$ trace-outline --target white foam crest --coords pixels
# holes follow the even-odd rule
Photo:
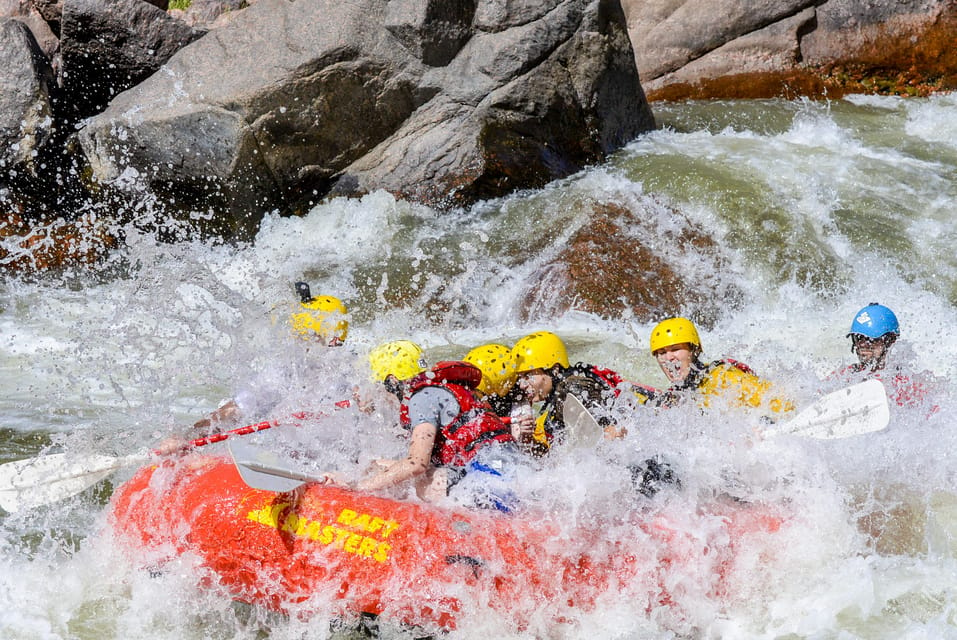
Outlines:
[[[957,96],[953,93],[948,93],[933,96],[924,101],[906,102],[907,121],[904,128],[907,134],[918,138],[934,145],[946,145],[957,151],[957,123],[952,115],[957,104]]]

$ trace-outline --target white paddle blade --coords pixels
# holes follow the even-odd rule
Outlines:
[[[584,406],[578,398],[573,395],[569,394],[565,397],[563,408],[563,419],[565,426],[563,446],[574,448],[583,448],[596,447],[603,435],[603,430],[597,421]]]
[[[890,417],[887,395],[883,385],[879,380],[872,379],[828,394],[779,427],[778,432],[820,439],[835,439],[855,436],[882,430],[888,425]]]
[[[79,493],[92,486],[118,469],[148,459],[148,454],[139,454],[122,458],[96,454],[78,458],[73,454],[60,453],[7,463],[0,466],[0,507],[10,513],[62,500]]]
[[[279,493],[289,492],[308,482],[317,482],[321,480],[291,469],[285,468],[276,454],[271,451],[236,441],[230,441],[228,448],[243,481],[252,488]]]

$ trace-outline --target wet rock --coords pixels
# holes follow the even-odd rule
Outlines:
[[[171,58],[162,71],[116,99],[81,131],[80,140],[96,180],[111,185],[132,172],[153,191],[172,194],[187,217],[191,211],[213,212],[207,231],[229,235],[251,235],[265,211],[273,207],[300,212],[327,195],[357,195],[379,189],[434,206],[455,206],[540,185],[596,162],[654,125],[642,93],[619,4],[614,0],[500,4],[476,3],[468,31],[469,2],[452,8],[439,0],[340,2],[329,0],[262,0]]]
[[[21,209],[13,208],[0,216],[0,269],[11,272],[33,273],[74,266],[91,265],[100,261],[118,245],[116,238],[108,231],[105,224],[94,215],[85,215],[72,222],[59,221],[45,224],[28,223]]]
[[[713,238],[698,232],[679,211],[672,211],[671,216],[678,229],[662,241],[653,223],[641,213],[616,204],[595,204],[590,222],[572,236],[565,250],[544,268],[539,278],[529,278],[538,285],[526,298],[529,302],[523,312],[525,319],[563,313],[572,309],[615,318],[632,317],[639,321],[648,322],[679,314],[692,314],[696,322],[708,327],[715,319],[740,302],[742,293],[731,285],[722,285],[717,275],[726,265]]]
[[[50,26],[57,35],[59,34],[59,28],[62,14],[63,0],[32,0],[32,6]]]
[[[52,58],[56,53],[58,45],[58,26],[54,27],[48,21],[43,13],[28,0],[0,0],[0,18],[8,17],[16,19],[28,26],[38,44],[48,58]]]
[[[229,23],[239,12],[251,5],[256,0],[192,0],[186,9],[169,9],[169,14],[190,26],[208,30],[217,28]]]
[[[114,96],[136,85],[159,69],[175,52],[203,35],[206,31],[194,29],[168,16],[164,10],[143,0],[64,0],[62,12],[61,37],[62,76],[64,115],[68,121],[82,119],[102,111]]]
[[[802,33],[813,27],[816,14],[812,7],[789,17],[731,40],[726,43],[691,60],[674,71],[662,74],[644,84],[647,91],[655,93],[656,98],[666,97],[679,90],[688,91],[687,86],[708,79],[717,79],[725,83],[733,82],[732,78],[748,77],[751,92],[760,84],[759,78],[766,74],[776,74],[782,69],[794,68],[801,63],[800,38]]]
[[[14,186],[26,179],[35,178],[38,172],[37,160],[42,147],[49,138],[53,127],[49,89],[53,82],[52,71],[29,28],[22,22],[7,18],[0,18],[0,115],[0,188]]]
[[[623,1],[643,85],[650,100],[816,96],[838,97],[851,92],[926,95],[935,90],[957,89],[957,4],[950,0],[795,0],[779,3],[748,3],[737,0],[723,0],[718,4],[701,0],[657,0],[653,2]]]
[[[624,4],[628,18],[629,32],[635,47],[639,74],[645,84],[670,73],[735,39],[790,17],[815,4],[817,0],[786,0],[755,2],[751,0],[655,0],[650,2],[627,0]]]

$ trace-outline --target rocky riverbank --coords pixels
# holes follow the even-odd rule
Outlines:
[[[156,227],[173,239],[198,233],[210,239],[249,239],[266,211],[302,212],[326,196],[357,195],[380,189],[438,208],[461,206],[544,184],[595,164],[655,124],[641,89],[620,3],[613,1],[562,0],[506,6],[433,0],[371,0],[346,4],[329,0],[264,0],[207,24],[189,24],[142,0],[64,0],[58,19],[44,22],[58,41],[39,40],[25,21],[5,18],[1,67],[12,90],[0,108],[4,143],[2,186],[6,201],[34,220],[71,216],[92,205],[101,214]]]

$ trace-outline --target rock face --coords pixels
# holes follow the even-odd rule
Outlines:
[[[267,209],[298,201],[307,204],[327,194],[359,194],[380,188],[431,205],[456,205],[540,185],[594,163],[654,125],[638,79],[620,5],[615,0],[563,0],[512,2],[425,0],[367,0],[347,4],[332,0],[263,0],[173,56],[161,72],[113,100],[108,109],[87,123],[79,138],[96,180],[108,184],[134,171],[154,191],[175,198],[184,209],[227,212],[215,234],[249,234]]]
[[[65,118],[73,121],[93,115],[103,110],[115,95],[136,85],[160,68],[175,52],[204,34],[205,30],[196,30],[168,16],[165,10],[142,0],[64,0],[60,19],[61,29],[62,87]]]
[[[741,98],[828,94],[831,98],[847,92],[872,92],[876,90],[910,94],[957,88],[957,0],[787,0],[754,2],[742,0],[622,0],[643,86],[651,100],[693,98]]]
[[[0,187],[8,186],[10,179],[22,173],[33,179],[37,174],[37,159],[42,147],[51,134],[53,125],[50,95],[49,90],[53,83],[52,71],[30,30],[23,22],[7,18],[0,18]]]

